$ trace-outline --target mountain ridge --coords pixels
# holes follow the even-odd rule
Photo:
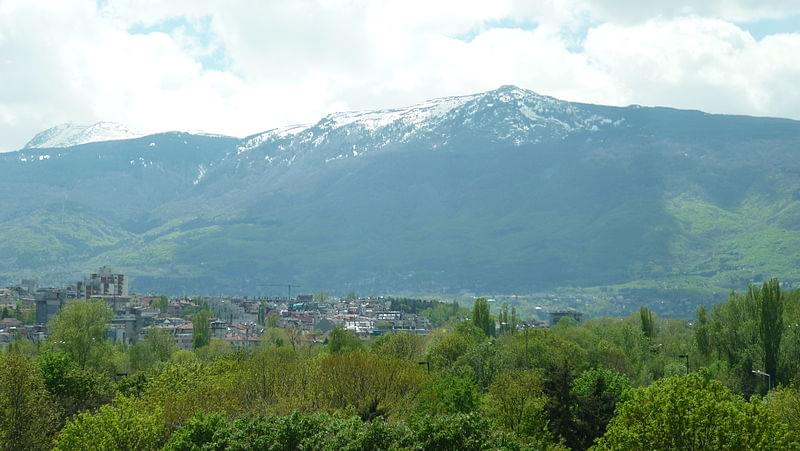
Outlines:
[[[268,130],[242,139],[172,132],[126,140],[89,143],[65,149],[25,149],[0,156],[0,238],[12,244],[18,235],[26,241],[0,250],[0,280],[38,274],[65,279],[104,263],[133,275],[140,290],[246,291],[264,280],[298,283],[319,289],[424,292],[507,292],[568,287],[673,287],[718,292],[772,275],[800,283],[800,236],[800,122],[782,119],[719,115],[657,107],[618,107],[567,102],[507,85],[485,93],[431,100],[403,108],[330,114],[311,124]],[[77,220],[45,225],[46,211],[69,211],[74,204]],[[41,233],[23,232],[28,216],[31,229]],[[82,241],[63,246],[64,240]]]

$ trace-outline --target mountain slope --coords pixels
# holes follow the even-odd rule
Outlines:
[[[25,149],[40,148],[61,148],[96,142],[130,139],[139,137],[143,134],[130,129],[121,124],[112,122],[99,122],[92,124],[67,123],[55,126],[37,134],[24,146]]]
[[[12,241],[32,212],[71,202],[86,214],[111,226],[119,238],[101,247],[84,237],[79,252],[48,245],[48,252],[74,253],[75,258],[49,258],[45,264],[20,257],[19,246],[7,248],[0,276],[8,279],[40,270],[48,274],[78,273],[106,263],[134,275],[137,289],[253,292],[263,282],[298,282],[312,289],[438,292],[463,290],[512,292],[569,286],[692,287],[723,289],[774,275],[800,283],[800,123],[791,120],[717,115],[665,108],[615,107],[569,103],[509,85],[487,93],[431,100],[408,108],[331,114],[312,124],[275,129],[243,139],[174,133],[55,149],[27,149],[0,156],[0,239]],[[31,253],[46,245],[28,240]],[[64,262],[57,272],[51,266],[59,260]]]

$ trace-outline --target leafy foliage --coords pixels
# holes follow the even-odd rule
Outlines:
[[[648,387],[635,390],[628,401],[623,403],[604,436],[598,443],[598,449],[795,449],[799,446],[785,424],[776,422],[764,403],[758,402],[748,402],[728,390],[720,383],[701,373],[664,379]]]
[[[488,302],[486,298],[479,298],[475,300],[472,315],[472,320],[474,325],[484,332],[488,336],[495,336],[495,322],[490,313]]]
[[[235,350],[217,338],[195,351],[175,351],[171,338],[152,331],[143,341],[125,349],[131,373],[115,382],[96,358],[103,355],[119,356],[120,349],[108,343],[91,343],[89,364],[82,368],[62,343],[46,343],[40,348],[24,340],[15,341],[0,358],[0,438],[12,435],[29,448],[86,449],[256,449],[556,449],[627,449],[631,448],[664,449],[794,449],[800,446],[797,381],[800,351],[800,290],[764,294],[778,286],[771,283],[739,295],[734,293],[702,320],[703,308],[696,323],[660,318],[644,310],[623,318],[597,318],[579,324],[568,320],[548,328],[527,328],[490,337],[472,320],[454,321],[426,336],[397,333],[362,338],[342,329],[334,329],[323,346],[310,340],[294,346],[267,339],[257,348]],[[767,384],[751,371],[765,366],[768,338],[761,327],[782,323],[776,363],[780,388],[745,400]],[[47,421],[23,423],[17,412],[35,413]],[[686,376],[685,356],[700,370]],[[780,305],[764,306],[765,299]],[[270,333],[286,333],[274,327]]]
[[[103,299],[98,300],[77,300],[68,304],[55,315],[48,325],[50,343],[56,348],[64,351],[82,368],[90,366],[100,369],[108,369],[109,357],[109,344],[106,340],[106,326],[112,320],[113,312]]]
[[[193,348],[198,349],[208,345],[210,341],[210,323],[211,313],[206,309],[202,309],[192,317],[193,331],[192,340]]]
[[[46,352],[38,356],[37,363],[47,389],[58,406],[62,419],[68,419],[74,415],[83,411],[96,409],[101,406],[108,403],[115,397],[116,389],[113,382],[107,374],[101,373],[91,368],[80,368],[66,353],[56,352]]]
[[[45,382],[36,366],[25,356],[15,352],[0,353],[0,449],[11,451],[20,449],[33,450],[45,450],[50,448],[52,436],[57,426],[56,407],[45,386]]]
[[[54,450],[157,450],[164,439],[165,430],[159,410],[148,409],[143,410],[136,401],[126,398],[120,398],[112,405],[106,405],[102,407],[95,413],[82,413],[70,421],[58,435],[55,442]]]

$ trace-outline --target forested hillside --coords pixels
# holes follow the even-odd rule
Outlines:
[[[718,115],[662,108],[610,107],[566,102],[511,86],[484,93],[440,99],[400,109],[332,114],[313,124],[272,130],[240,140],[227,137],[171,133],[60,148],[28,148],[0,156],[0,282],[10,283],[24,276],[57,281],[70,280],[105,263],[133,277],[133,289],[166,292],[241,292],[266,281],[297,284],[330,291],[445,293],[474,292],[519,293],[563,287],[681,288],[705,293],[720,292],[780,275],[786,282],[800,282],[800,157],[800,122],[790,120]]]

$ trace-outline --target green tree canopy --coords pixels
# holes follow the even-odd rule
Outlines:
[[[109,376],[92,368],[81,368],[64,352],[45,352],[37,357],[37,363],[48,391],[59,406],[63,421],[84,410],[92,410],[111,401],[115,395],[115,385]]]
[[[192,319],[193,329],[193,348],[198,349],[208,345],[210,341],[210,320],[211,316],[210,311],[204,308],[195,314]]]
[[[798,445],[793,439],[787,425],[775,420],[762,401],[748,402],[705,374],[695,374],[672,377],[660,380],[647,387],[634,390],[630,399],[620,406],[606,433],[598,442],[597,449],[645,449],[656,450],[679,449],[795,449]]]
[[[328,339],[328,348],[331,353],[338,353],[355,351],[361,349],[362,345],[361,341],[355,333],[340,327],[335,327],[330,333]]]
[[[15,352],[0,352],[0,449],[5,451],[28,450],[44,450],[50,448],[52,436],[57,426],[56,407],[46,389],[45,384],[38,369],[27,357]]]
[[[107,346],[106,337],[107,325],[113,317],[113,313],[104,300],[77,300],[68,304],[48,322],[49,340],[56,348],[64,351],[82,368],[92,364],[101,368],[107,362],[103,362],[104,356],[101,351]]]
[[[627,377],[615,371],[607,369],[591,369],[585,371],[577,378],[573,382],[572,390],[575,403],[573,410],[575,429],[570,441],[574,449],[588,449],[596,439],[602,436],[606,430],[608,424],[614,415],[617,405],[627,399],[631,385]]]
[[[495,321],[491,316],[488,301],[486,298],[480,297],[475,300],[472,313],[473,324],[481,330],[488,336],[495,336]]]
[[[146,369],[160,362],[165,362],[169,361],[172,355],[177,349],[177,345],[173,336],[165,330],[152,327],[147,330],[146,336],[128,349],[130,366],[133,371],[137,371]]]
[[[57,436],[54,450],[100,450],[104,451],[125,450],[156,450],[165,438],[166,433],[159,409],[143,409],[141,405],[133,399],[125,398],[119,398],[111,405],[102,406],[96,413],[85,412],[72,419]]]

